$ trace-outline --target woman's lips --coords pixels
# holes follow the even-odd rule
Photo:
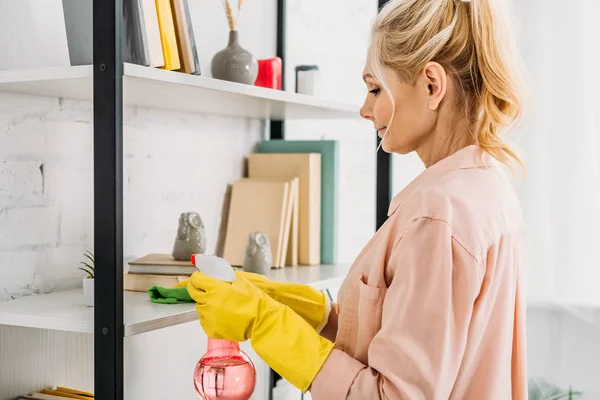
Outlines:
[[[384,136],[387,129],[387,127],[383,127],[383,128],[378,129],[378,135],[379,137],[383,137]]]

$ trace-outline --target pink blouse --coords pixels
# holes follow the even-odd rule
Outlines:
[[[358,256],[338,294],[339,316],[336,346],[312,384],[311,393],[314,400],[356,399],[461,400],[527,400],[525,305],[522,254],[522,219],[518,198],[500,164],[477,146],[468,146],[428,168],[392,200],[387,220]]]

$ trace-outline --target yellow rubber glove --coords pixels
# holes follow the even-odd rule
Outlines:
[[[238,278],[241,276],[245,278],[255,286],[262,290],[275,300],[283,304],[288,306],[305,320],[315,329],[319,331],[323,328],[327,321],[327,317],[330,311],[330,304],[325,293],[317,290],[307,285],[289,283],[272,281],[260,274],[241,271],[234,272]]]
[[[195,300],[201,326],[209,337],[241,342],[249,339],[254,350],[273,370],[303,392],[307,390],[329,355],[334,346],[332,342],[322,337],[301,317],[289,307],[273,299],[241,275],[232,283],[216,280],[197,271],[192,274],[188,282],[188,293]]]
[[[311,325],[316,330],[320,332],[327,322],[331,306],[325,293],[317,290],[307,285],[278,282],[267,279],[264,275],[242,271],[234,271],[237,277],[244,277],[255,286],[262,290],[272,298],[277,301],[289,307]],[[186,286],[189,280],[188,278],[173,287],[179,287]]]

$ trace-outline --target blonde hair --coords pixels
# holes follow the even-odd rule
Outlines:
[[[479,146],[494,157],[514,170],[511,158],[517,161],[525,170],[525,165],[515,150],[502,140],[501,135],[503,130],[521,119],[524,99],[528,92],[520,71],[518,57],[513,38],[512,16],[508,0],[474,0],[467,2],[459,0],[391,0],[380,11],[373,26],[367,62],[368,69],[389,93],[382,69],[386,67],[396,72],[403,81],[413,84],[427,62],[434,61],[442,65],[461,90],[461,100],[470,128],[477,127],[476,138]]]

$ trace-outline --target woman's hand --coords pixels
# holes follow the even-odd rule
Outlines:
[[[268,279],[260,274],[241,271],[235,271],[236,276],[245,278],[255,286],[262,290],[278,302],[288,306],[305,320],[316,330],[320,332],[328,322],[331,306],[326,294],[307,285],[273,281]]]
[[[276,301],[241,275],[232,283],[216,280],[197,271],[192,274],[187,284],[188,293],[197,303],[196,307],[201,325],[209,337],[241,342],[249,339],[254,350],[270,367],[303,392],[307,390],[334,346],[332,342],[319,335],[314,328],[289,307]]]

